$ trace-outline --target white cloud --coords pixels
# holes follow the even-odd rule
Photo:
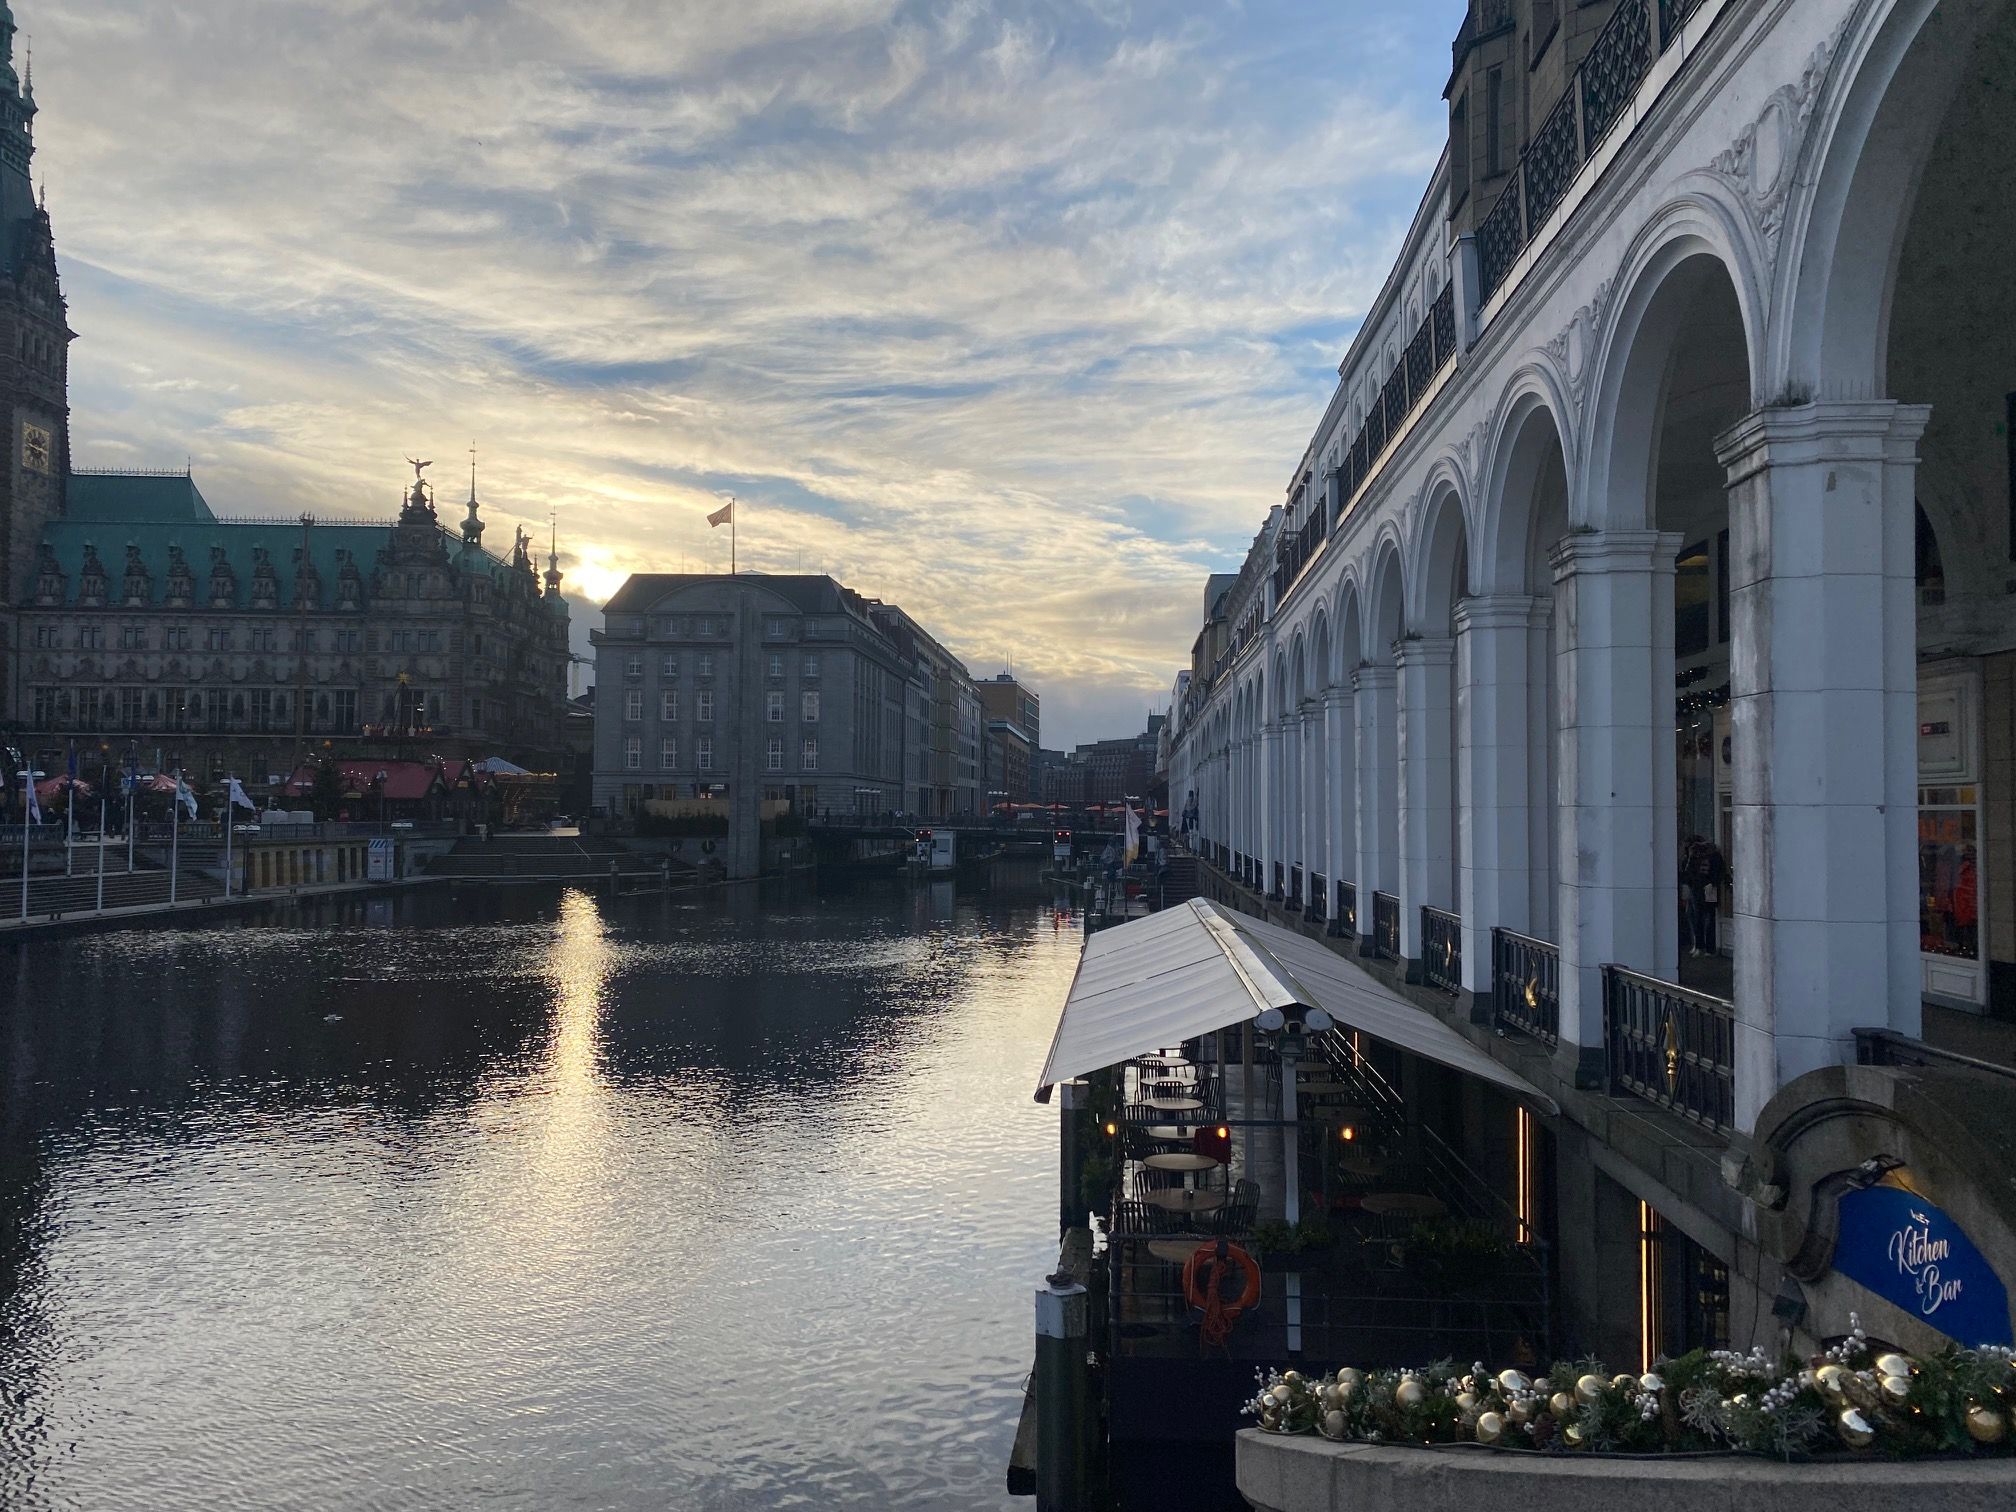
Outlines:
[[[726,545],[700,518],[725,487],[747,497],[744,564],[827,570],[912,610],[985,675],[1007,655],[1045,691],[1050,735],[1090,739],[1160,700],[1193,637],[1203,574],[1236,559],[1306,439],[1353,318],[1375,291],[1440,145],[1436,68],[1461,7],[1425,20],[1376,3],[1206,7],[955,0],[576,0],[576,4],[378,0],[24,2],[16,11],[37,33],[38,137],[71,305],[78,460],[193,462],[207,493],[226,510],[378,515],[392,507],[407,450],[443,457],[475,438],[497,536],[557,511],[575,587],[605,594],[625,569],[712,565]]]

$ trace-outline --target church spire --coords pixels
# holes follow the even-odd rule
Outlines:
[[[34,149],[32,129],[36,109],[32,89],[32,73],[25,89],[14,68],[14,46],[17,27],[11,7],[0,0],[0,257],[5,259],[9,273],[20,271],[13,263],[22,255],[24,239],[17,228],[36,217],[37,205],[31,178],[31,161]]]
[[[479,507],[476,484],[476,449],[472,442],[470,449],[470,489],[467,504],[467,514],[461,525],[461,533],[465,548],[473,551],[480,547],[484,523],[479,517]]]
[[[549,514],[550,539],[546,570],[544,574],[546,600],[558,602],[560,593],[561,573],[558,566],[557,541],[557,514]]]

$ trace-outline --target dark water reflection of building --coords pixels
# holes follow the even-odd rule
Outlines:
[[[340,905],[247,926],[79,937],[0,953],[0,1504],[329,1506],[337,1466],[360,1500],[411,1495],[418,1504],[772,1506],[796,1493],[830,1506],[993,1505],[1026,1367],[1027,1282],[1049,1262],[1055,1127],[1025,1094],[1077,951],[1040,896],[1007,885],[979,898],[897,890],[827,896],[599,899],[582,892],[473,893]]]

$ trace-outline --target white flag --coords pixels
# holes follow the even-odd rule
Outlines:
[[[1125,811],[1124,854],[1123,864],[1132,865],[1138,857],[1140,848],[1140,818],[1136,810],[1129,803]]]
[[[228,799],[230,804],[256,812],[256,806],[244,790],[239,779],[233,776],[228,779]]]
[[[731,499],[721,508],[711,513],[707,517],[710,527],[717,527],[723,524],[732,523],[734,519],[735,500]]]
[[[28,823],[41,824],[43,820],[36,791],[33,772],[30,770],[23,773],[26,792]]]
[[[176,795],[192,821],[199,817],[198,803],[193,790],[186,785],[179,771],[176,778]]]

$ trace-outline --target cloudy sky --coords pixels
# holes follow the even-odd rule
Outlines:
[[[73,328],[74,451],[78,465],[192,465],[219,512],[389,516],[410,454],[435,458],[444,501],[462,498],[473,441],[494,544],[557,513],[579,643],[626,571],[726,568],[727,539],[702,518],[730,490],[742,499],[742,565],[824,571],[907,608],[986,676],[1012,661],[1044,694],[1046,745],[1127,732],[1159,706],[1198,626],[1203,574],[1235,562],[1286,481],[1441,147],[1443,83],[1462,0],[1019,0],[14,0],[34,52],[39,144]]]

